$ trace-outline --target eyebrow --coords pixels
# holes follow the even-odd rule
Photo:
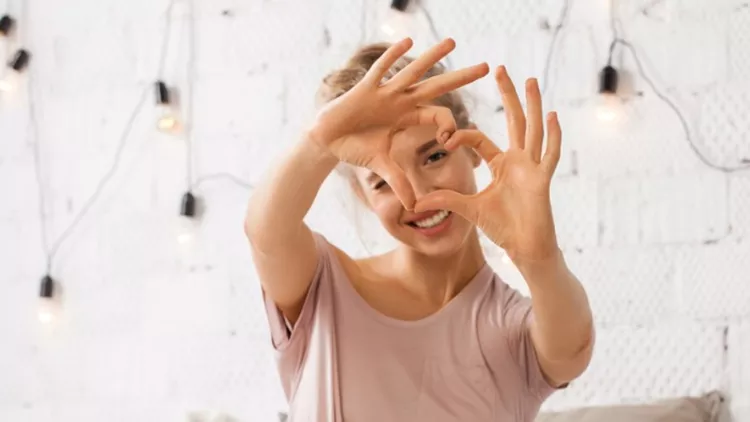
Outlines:
[[[423,144],[416,149],[417,154],[420,155],[425,153],[436,146],[438,143],[436,139],[433,139]]]

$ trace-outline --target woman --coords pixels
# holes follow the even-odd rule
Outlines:
[[[548,395],[580,375],[589,363],[594,342],[592,318],[585,291],[566,266],[556,240],[548,189],[560,152],[561,132],[555,113],[547,116],[548,137],[544,155],[541,95],[534,79],[526,82],[527,116],[503,66],[495,73],[508,119],[510,149],[502,152],[469,122],[465,107],[453,91],[488,74],[486,63],[447,73],[436,64],[456,46],[452,40],[445,40],[414,60],[403,57],[413,43],[408,39],[390,46],[374,45],[360,50],[345,67],[326,78],[322,93],[325,103],[305,137],[256,190],[251,201],[245,228],[262,285],[280,374],[293,421],[532,421]],[[342,162],[354,189],[400,246],[382,255],[355,261],[302,222],[324,180]],[[530,288],[531,300],[508,287],[486,263],[479,241],[477,227],[509,254]],[[485,159],[493,173],[493,182],[478,194],[473,170]]]

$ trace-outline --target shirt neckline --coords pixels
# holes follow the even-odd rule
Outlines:
[[[459,307],[463,303],[469,302],[471,298],[475,296],[479,290],[483,288],[488,283],[482,281],[491,279],[493,270],[486,261],[479,270],[457,295],[450,300],[447,304],[437,311],[423,318],[416,320],[405,320],[389,316],[382,313],[367,302],[355,288],[347,274],[338,256],[333,251],[329,251],[333,254],[334,267],[334,271],[338,272],[341,277],[333,277],[336,280],[340,279],[342,287],[345,291],[346,295],[353,298],[356,303],[358,308],[379,322],[389,325],[405,328],[411,328],[422,327],[429,324],[451,312],[453,308]]]

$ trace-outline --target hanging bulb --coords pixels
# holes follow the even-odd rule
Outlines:
[[[0,19],[0,37],[8,37],[13,29],[15,22],[13,18],[8,15],[3,15]]]
[[[157,81],[155,85],[156,91],[156,100],[158,117],[157,118],[157,127],[160,131],[170,133],[174,132],[178,129],[179,123],[175,112],[172,106],[169,89],[163,81]]]
[[[19,83],[21,75],[28,65],[30,57],[29,53],[23,49],[19,49],[8,64],[8,66],[5,70],[5,73],[0,81],[0,91],[10,92],[14,90]]]
[[[409,2],[408,0],[392,0],[388,16],[385,21],[381,26],[382,31],[390,41],[398,41],[408,36],[409,29],[412,25],[412,16],[407,13],[406,12]]]
[[[608,64],[600,73],[599,78],[599,95],[596,106],[596,113],[598,120],[605,122],[612,122],[618,120],[622,113],[622,102],[617,93],[619,78],[617,70]]]
[[[192,243],[197,228],[196,219],[196,197],[189,191],[183,195],[181,203],[180,216],[177,227],[177,233],[176,235],[178,243],[183,244],[187,244]]]
[[[40,300],[38,310],[38,317],[39,321],[45,324],[53,323],[57,319],[58,313],[58,307],[55,301],[54,288],[54,281],[48,274],[41,280],[40,293]]]
[[[596,115],[598,119],[603,122],[614,122],[620,119],[622,112],[622,102],[618,96],[611,94],[605,94],[598,99],[596,107]]]

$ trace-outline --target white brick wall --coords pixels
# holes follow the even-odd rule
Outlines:
[[[242,421],[272,421],[284,403],[275,378],[257,284],[241,227],[248,191],[224,179],[208,179],[195,189],[206,206],[194,248],[178,248],[173,231],[180,198],[185,189],[185,141],[156,133],[150,95],[137,117],[113,174],[95,205],[58,250],[52,274],[63,287],[64,313],[52,330],[34,319],[38,282],[45,268],[28,109],[31,98],[37,114],[48,237],[53,244],[74,219],[113,163],[123,129],[141,95],[157,74],[167,1],[128,0],[30,1],[24,15],[22,0],[0,0],[0,13],[7,10],[20,19],[16,37],[0,43],[0,58],[22,42],[32,51],[32,95],[0,96],[0,191],[5,199],[0,209],[0,421],[185,421],[189,411],[207,409],[227,412]],[[596,74],[605,61],[610,34],[607,1],[573,0],[556,44],[546,98],[560,113],[566,137],[553,195],[561,241],[569,260],[589,292],[599,328],[599,345],[591,368],[577,384],[550,399],[547,408],[646,400],[718,389],[731,393],[737,421],[750,419],[750,171],[728,174],[705,167],[690,147],[678,118],[639,75],[631,55],[620,49],[614,63],[626,67],[626,84],[634,89],[624,107],[625,122],[613,128],[594,119]],[[389,3],[385,0],[263,1],[214,0],[196,3],[193,177],[226,172],[248,182],[257,180],[309,120],[314,90],[322,75],[363,41],[375,40]],[[750,9],[739,0],[637,0],[616,7],[625,37],[632,42],[658,91],[676,100],[693,132],[692,138],[710,162],[727,167],[750,154]],[[552,34],[542,27],[558,25],[563,0],[458,1],[424,0],[412,12],[416,52],[436,41],[426,10],[440,36],[454,36],[459,46],[451,61],[455,67],[483,61],[507,64],[515,81],[542,75]],[[329,180],[309,217],[311,224],[344,249],[357,256],[389,247],[384,233],[364,229],[371,218],[357,206],[337,179]],[[183,107],[189,97],[187,77],[189,2],[176,0],[163,77],[180,88]],[[504,145],[504,118],[493,111],[500,102],[490,77],[469,89],[475,122]],[[524,289],[517,272],[493,252],[493,266],[513,284]]]

